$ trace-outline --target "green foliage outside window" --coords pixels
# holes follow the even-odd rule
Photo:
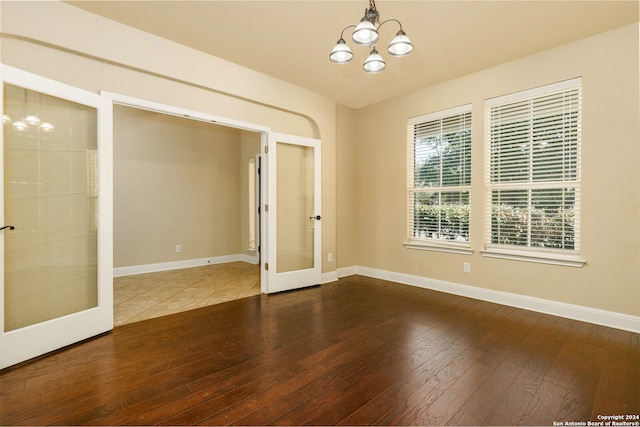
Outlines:
[[[506,245],[527,246],[530,240],[530,247],[570,250],[574,249],[575,227],[575,212],[573,208],[548,209],[534,208],[530,211],[525,208],[493,204],[492,209],[492,230],[491,243]],[[469,206],[459,205],[420,205],[415,207],[414,237],[430,239],[434,238],[452,241],[469,241]],[[531,229],[527,226],[531,222]]]
[[[575,246],[575,212],[573,208],[564,208],[550,209],[534,208],[530,209],[505,205],[494,205],[492,207],[492,228],[491,243],[506,245],[527,246],[529,241],[531,247],[572,250]],[[527,229],[530,222],[531,230]]]

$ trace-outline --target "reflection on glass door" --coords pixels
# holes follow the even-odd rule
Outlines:
[[[314,264],[314,225],[315,220],[314,207],[314,182],[313,147],[277,143],[277,213],[277,273],[313,268]],[[313,218],[309,215],[313,214]]]
[[[269,265],[266,292],[272,293],[316,285],[321,282],[321,251],[320,140],[270,132],[268,139],[268,180],[267,203],[269,210],[265,209],[268,219],[268,242],[267,261]]]
[[[5,311],[4,331],[10,331],[97,306],[97,126],[95,109],[5,83],[4,90],[4,222],[16,228],[5,232]]]

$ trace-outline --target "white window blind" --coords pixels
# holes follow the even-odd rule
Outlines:
[[[456,108],[410,119],[408,123],[408,238],[410,242],[470,242],[469,227],[471,175],[471,105]]]
[[[92,230],[97,230],[99,225],[98,206],[98,183],[99,179],[98,168],[98,151],[89,149],[86,152],[87,188],[87,196],[92,207],[91,212],[94,213],[92,224],[91,223]]]
[[[581,79],[572,80],[486,101],[488,138],[486,158],[487,164],[486,186],[487,192],[487,247],[493,247],[534,249],[538,251],[559,251],[579,253],[580,242],[580,166],[581,115]]]

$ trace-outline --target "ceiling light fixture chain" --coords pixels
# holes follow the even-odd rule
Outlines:
[[[380,14],[377,10],[374,0],[369,0],[369,9],[365,9],[365,14],[363,18],[363,20],[365,19],[371,23],[371,24],[376,25],[376,23],[379,23],[379,18]]]
[[[379,38],[379,31],[382,26],[388,22],[397,22],[400,28],[396,35],[390,43],[387,48],[388,53],[394,56],[406,56],[413,50],[413,46],[403,29],[401,22],[396,19],[390,19],[380,22],[380,14],[377,9],[375,4],[375,0],[369,0],[369,8],[365,12],[359,24],[355,25],[350,25],[344,28],[336,45],[331,52],[329,56],[330,61],[335,63],[342,64],[349,62],[353,59],[353,54],[351,50],[344,39],[344,32],[350,28],[354,28],[352,35],[352,40],[357,44],[373,47],[363,66],[364,71],[370,73],[376,73],[386,69],[386,64],[376,49],[375,45]]]

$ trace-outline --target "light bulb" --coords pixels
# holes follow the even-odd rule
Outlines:
[[[396,35],[389,45],[387,50],[391,55],[398,56],[404,56],[409,54],[413,49],[412,43],[411,42],[404,32],[405,31],[400,30]]]
[[[355,43],[362,45],[371,45],[375,44],[379,37],[379,34],[372,23],[368,21],[363,19],[356,27],[352,35],[352,38]]]
[[[37,126],[40,125],[41,121],[37,116],[33,115],[29,115],[24,118],[24,122],[25,122],[29,125]]]
[[[376,73],[381,71],[385,69],[386,65],[383,59],[374,47],[370,53],[369,57],[366,60],[363,66],[364,71],[368,73]]]
[[[56,129],[55,128],[51,123],[47,122],[43,122],[40,126],[39,128],[44,131],[47,132],[52,132]]]
[[[336,63],[341,64],[349,62],[354,57],[352,52],[346,43],[344,39],[341,38],[333,49],[329,56],[330,61]]]
[[[23,121],[21,120],[17,120],[12,123],[12,128],[15,130],[20,131],[24,131],[28,129],[28,125]]]

